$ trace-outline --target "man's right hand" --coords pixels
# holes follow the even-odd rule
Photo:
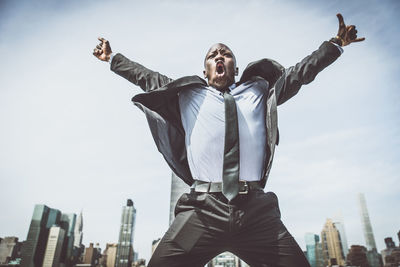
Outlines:
[[[100,44],[98,44],[94,50],[93,55],[99,59],[100,60],[109,62],[112,52],[109,42],[109,41],[101,37],[98,38],[99,42],[100,40]]]

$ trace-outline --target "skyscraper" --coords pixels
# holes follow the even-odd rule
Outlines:
[[[58,226],[52,226],[50,229],[47,243],[43,261],[43,267],[56,267],[60,266],[60,257],[62,252],[64,241],[66,231],[60,227]]]
[[[60,256],[60,261],[68,265],[72,265],[72,261],[73,261],[72,257],[73,253],[74,237],[74,231],[76,220],[76,214],[70,213],[62,213],[61,219],[60,221],[60,225],[65,231],[64,241],[63,244],[62,253]]]
[[[171,191],[170,204],[170,208],[169,225],[171,225],[172,221],[173,221],[175,216],[174,214],[175,206],[178,200],[183,193],[188,193],[189,191],[189,186],[181,179],[172,172],[171,179]]]
[[[75,224],[74,231],[74,247],[80,248],[82,243],[83,235],[82,231],[83,229],[83,219],[82,212],[81,210],[80,214],[77,219]]]
[[[375,249],[376,251],[376,245],[372,228],[367,208],[366,201],[364,195],[365,194],[359,193],[358,196],[359,205],[361,218],[366,245],[368,251]]]
[[[49,230],[53,225],[57,225],[60,221],[61,216],[61,212],[55,209],[51,209],[44,205],[35,205],[34,211],[28,233],[26,241],[22,249],[22,253],[21,267],[41,267],[43,263],[44,254],[49,234]]]
[[[135,221],[136,214],[136,210],[131,199],[127,199],[127,205],[122,207],[121,225],[120,229],[118,247],[117,245],[116,267],[130,267],[132,262],[133,252],[133,236]]]
[[[333,265],[331,264],[343,265],[345,264],[344,255],[340,238],[340,234],[338,230],[331,219],[327,219],[325,224],[321,233],[321,239],[324,263],[324,266]]]
[[[84,251],[84,247],[82,244],[83,234],[82,229],[83,231],[83,217],[82,212],[81,210],[80,214],[76,220],[74,230],[74,237],[72,254],[72,258],[71,260],[73,265],[77,263],[80,257]]]
[[[346,258],[349,250],[348,249],[347,238],[344,225],[343,219],[341,215],[342,214],[339,214],[332,219],[333,223],[338,231],[339,231],[342,248],[345,259]]]
[[[318,235],[311,233],[306,233],[305,235],[306,249],[306,255],[311,267],[323,267],[322,248],[319,237]]]
[[[360,193],[359,192],[358,196],[360,212],[364,235],[366,243],[367,251],[367,255],[368,261],[371,267],[380,267],[381,265],[381,260],[382,262],[381,256],[377,251],[375,240],[370,220],[368,212],[365,198],[364,194]]]

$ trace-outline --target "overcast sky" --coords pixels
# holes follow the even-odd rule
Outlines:
[[[343,55],[319,75],[313,83],[303,87],[299,94],[279,108],[280,141],[266,189],[278,193],[283,221],[303,249],[305,232],[320,233],[326,219],[342,213],[349,244],[365,245],[357,203],[357,193],[364,192],[378,248],[384,249],[384,237],[395,237],[400,228],[398,209],[400,205],[400,113],[399,68],[400,3],[395,1],[193,1],[13,1],[0,0],[0,183],[0,237],[14,235],[25,241],[35,203],[41,203],[65,212],[84,213],[84,245],[99,242],[103,250],[106,242],[118,242],[121,208],[129,197],[134,201],[137,212],[134,245],[141,258],[149,259],[152,240],[161,237],[168,227],[170,184],[170,170],[155,146],[143,114],[129,100],[141,90],[109,70],[109,64],[97,60],[92,54],[99,35],[109,39],[113,50],[173,78],[189,75],[202,75],[202,62],[206,51],[215,42],[227,43],[234,51],[241,71],[250,62],[265,57],[274,59],[287,67],[296,63],[336,34],[338,25],[336,13],[341,11],[347,24],[356,24],[360,37],[366,37],[366,41],[345,47]]]

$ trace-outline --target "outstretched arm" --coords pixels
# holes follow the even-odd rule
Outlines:
[[[366,38],[357,38],[357,31],[354,25],[346,26],[342,16],[339,12],[337,15],[339,22],[339,29],[336,37],[332,38],[329,42],[325,42],[314,52],[295,65],[285,70],[283,74],[276,84],[276,92],[278,100],[278,105],[283,103],[295,95],[296,95],[302,85],[307,84],[314,80],[317,74],[326,67],[331,64],[340,56],[341,52],[337,46],[345,46],[350,44],[350,43],[363,41]]]
[[[111,70],[128,80],[136,85],[140,86],[146,92],[154,90],[172,81],[173,80],[166,76],[159,73],[151,70],[135,62],[130,60],[122,55],[118,53],[113,56],[112,52],[111,47],[108,41],[101,37],[97,39],[99,39],[100,43],[94,50],[93,55],[95,56],[100,60],[109,62],[111,59]]]

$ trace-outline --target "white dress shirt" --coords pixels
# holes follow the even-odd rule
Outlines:
[[[199,88],[190,88],[183,90],[179,93],[179,103],[183,127],[185,131],[185,141],[189,166],[192,175],[194,179],[210,182],[222,182],[224,149],[225,129],[225,116],[224,99],[221,92],[211,87],[201,87]],[[240,168],[239,179],[249,181],[257,181],[261,180],[264,166],[266,151],[266,128],[265,123],[268,82],[264,80],[259,80],[254,82],[247,82],[236,87],[234,85],[230,87],[231,93],[236,101],[238,118],[239,134],[240,160]]]

